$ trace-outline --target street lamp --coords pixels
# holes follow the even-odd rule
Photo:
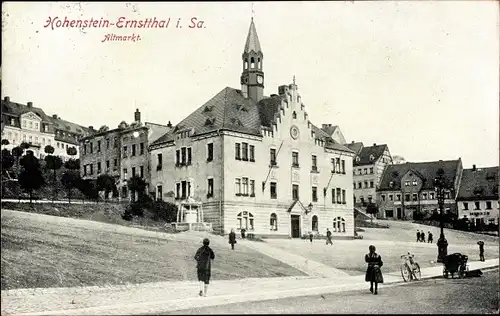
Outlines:
[[[444,232],[444,221],[443,223],[444,215],[444,200],[445,196],[444,195],[446,187],[445,182],[443,169],[438,169],[437,176],[434,180],[434,186],[439,207],[440,211],[440,236],[437,242],[438,249],[438,253],[437,262],[443,262],[445,257],[447,256],[447,251],[448,243],[445,237]]]
[[[312,211],[313,207],[312,201],[311,204],[310,202],[307,208],[307,211],[310,212]]]

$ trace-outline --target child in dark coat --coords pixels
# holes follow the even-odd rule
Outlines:
[[[197,272],[198,280],[200,285],[200,289],[199,296],[206,296],[209,282],[211,275],[211,262],[215,257],[213,250],[209,246],[210,241],[207,237],[203,241],[203,246],[198,249],[194,257],[197,262]]]
[[[229,244],[231,245],[231,249],[234,250],[234,246],[237,242],[236,241],[236,235],[233,229],[231,229],[231,232],[229,234]]]
[[[378,284],[384,282],[382,273],[380,268],[382,267],[383,263],[380,255],[375,252],[376,250],[375,246],[371,245],[369,247],[369,253],[365,255],[365,262],[369,264],[366,271],[365,280],[366,282],[370,282],[370,290],[374,295],[378,295]],[[375,289],[373,286],[375,283]]]

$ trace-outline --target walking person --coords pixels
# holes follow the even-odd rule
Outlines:
[[[313,233],[311,232],[309,232],[309,237],[311,244],[313,241]]]
[[[484,254],[484,242],[482,241],[478,241],[477,243],[479,246],[479,251],[480,261],[485,261]]]
[[[421,238],[420,239],[421,234],[420,236],[420,232],[418,229],[416,235],[417,236],[417,240],[415,241],[419,242]]]
[[[233,228],[232,230],[231,228],[231,232],[229,234],[229,244],[231,245],[231,249],[234,250],[234,246],[237,242],[236,239],[236,235]]]
[[[425,243],[425,234],[422,229],[421,234],[421,241]]]
[[[327,231],[326,235],[327,239],[326,241],[326,245],[331,244],[329,245],[333,245],[332,238],[331,240],[332,235],[331,231],[327,228]]]
[[[429,230],[428,235],[428,243],[433,243],[433,235]]]
[[[210,241],[206,237],[203,241],[203,246],[198,249],[194,257],[197,262],[197,274],[200,287],[199,296],[206,296],[211,275],[211,262],[215,257],[213,250],[209,246]]]
[[[366,271],[365,280],[366,282],[370,282],[370,290],[374,295],[378,295],[378,284],[383,282],[383,276],[380,268],[382,267],[383,263],[380,255],[375,252],[376,250],[375,246],[371,245],[369,247],[369,253],[365,255],[365,262],[369,264]]]

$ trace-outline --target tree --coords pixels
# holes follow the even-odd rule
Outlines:
[[[132,176],[128,181],[128,187],[131,193],[132,198],[132,202],[136,201],[135,197],[137,192],[137,199],[138,201],[142,201],[146,187],[146,182],[141,178],[137,176]]]
[[[21,156],[22,156],[24,152],[24,148],[20,147],[22,146],[16,146],[18,147],[14,147],[11,151],[12,156],[14,157],[16,162],[16,166],[20,165],[19,164],[19,160]]]
[[[109,127],[105,125],[103,125],[99,128],[98,133],[105,132],[109,130]]]
[[[406,163],[406,161],[404,157],[399,155],[395,155],[391,158],[393,159],[393,164],[402,164]]]
[[[80,168],[80,160],[78,159],[69,159],[64,163],[64,167],[69,170],[79,170]]]
[[[80,192],[86,197],[90,199],[96,199],[97,202],[98,200],[98,192],[97,190],[95,181],[88,179],[79,179],[81,180],[77,182],[77,187]]]
[[[71,203],[71,199],[72,189],[76,187],[81,178],[79,172],[77,172],[73,170],[69,170],[65,172],[64,172],[61,178],[61,182],[67,191],[68,199],[69,203]]]
[[[371,202],[369,202],[365,212],[371,215],[371,223],[373,223],[373,216],[379,212],[379,208],[378,207],[375,203]]]
[[[54,183],[53,197],[52,202],[53,202],[57,193],[56,176],[56,170],[60,169],[61,168],[63,164],[61,158],[57,156],[51,155],[49,155],[45,157],[46,167],[47,169],[52,170],[53,170],[53,185]]]
[[[72,156],[76,156],[77,155],[77,151],[76,147],[72,146],[73,147],[68,147],[66,151],[68,155]]]
[[[169,202],[159,201],[155,201],[153,205],[153,209],[155,213],[155,218],[153,219],[157,220],[161,219],[169,223],[176,221],[178,207],[174,204]]]
[[[30,203],[32,205],[33,191],[38,189],[45,184],[45,181],[42,173],[40,169],[40,165],[38,160],[32,153],[28,153],[20,159],[20,163],[22,167],[21,174],[20,172],[18,182],[22,189],[28,193],[30,197]]]
[[[1,145],[4,146],[6,146],[10,144],[10,142],[6,139],[2,139],[1,141]]]
[[[8,149],[2,149],[1,154],[1,169],[3,174],[4,170],[6,172],[10,170],[13,167],[14,163],[14,158],[11,153]]]
[[[44,152],[49,155],[51,155],[55,152],[55,148],[50,145],[46,145],[44,148]]]
[[[105,200],[107,200],[109,193],[114,193],[116,190],[116,186],[114,178],[107,174],[102,174],[97,178],[96,182],[97,190],[100,191],[104,191],[105,196]]]
[[[32,146],[30,144],[26,142],[22,142],[20,145],[20,147],[24,150],[28,149]]]

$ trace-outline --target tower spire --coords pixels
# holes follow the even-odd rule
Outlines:
[[[248,33],[245,46],[244,53],[248,53],[252,51],[256,53],[262,52],[259,39],[257,33],[255,26],[254,21],[252,16],[251,22]]]

